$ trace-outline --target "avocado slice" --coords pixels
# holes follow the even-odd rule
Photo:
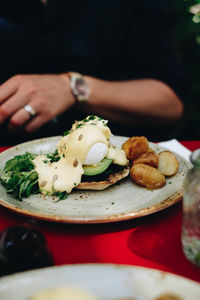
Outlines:
[[[101,162],[94,166],[95,165],[87,165],[83,166],[84,171],[84,175],[91,176],[97,175],[103,173],[109,166],[112,163],[112,159],[106,159],[106,158],[101,161]]]

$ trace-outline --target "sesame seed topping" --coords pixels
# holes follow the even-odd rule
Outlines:
[[[54,175],[53,177],[53,181],[56,181],[58,179],[58,175]]]
[[[77,167],[78,165],[78,160],[76,158],[73,163],[73,167]]]
[[[42,187],[44,187],[47,183],[47,181],[42,181],[41,186]]]
[[[81,141],[83,137],[83,134],[80,134],[78,138],[79,141]]]

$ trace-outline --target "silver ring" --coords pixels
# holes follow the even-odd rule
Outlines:
[[[29,105],[25,105],[27,106],[24,106],[25,111],[27,111],[31,116],[35,116],[36,114],[35,110]]]

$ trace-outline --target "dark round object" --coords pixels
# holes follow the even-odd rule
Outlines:
[[[8,228],[2,232],[0,239],[0,275],[5,275],[17,272],[31,269],[36,268],[44,267],[53,265],[53,260],[52,256],[49,251],[44,237],[41,232],[33,228],[24,226],[14,226]]]

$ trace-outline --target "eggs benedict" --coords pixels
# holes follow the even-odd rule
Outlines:
[[[112,145],[110,141],[111,131],[107,125],[107,121],[96,116],[89,116],[83,120],[74,123],[69,131],[65,132],[65,135],[58,141],[55,158],[52,162],[51,156],[45,155],[38,155],[34,158],[33,163],[38,176],[38,184],[41,193],[52,195],[58,193],[65,193],[69,194],[75,188],[81,189],[102,190],[130,174],[129,173],[128,161],[124,150],[119,149]]]
[[[84,289],[76,287],[66,286],[68,287],[59,287],[45,290],[37,293],[28,300],[68,300],[66,299],[73,300],[97,300],[97,298],[92,294],[88,291]]]

